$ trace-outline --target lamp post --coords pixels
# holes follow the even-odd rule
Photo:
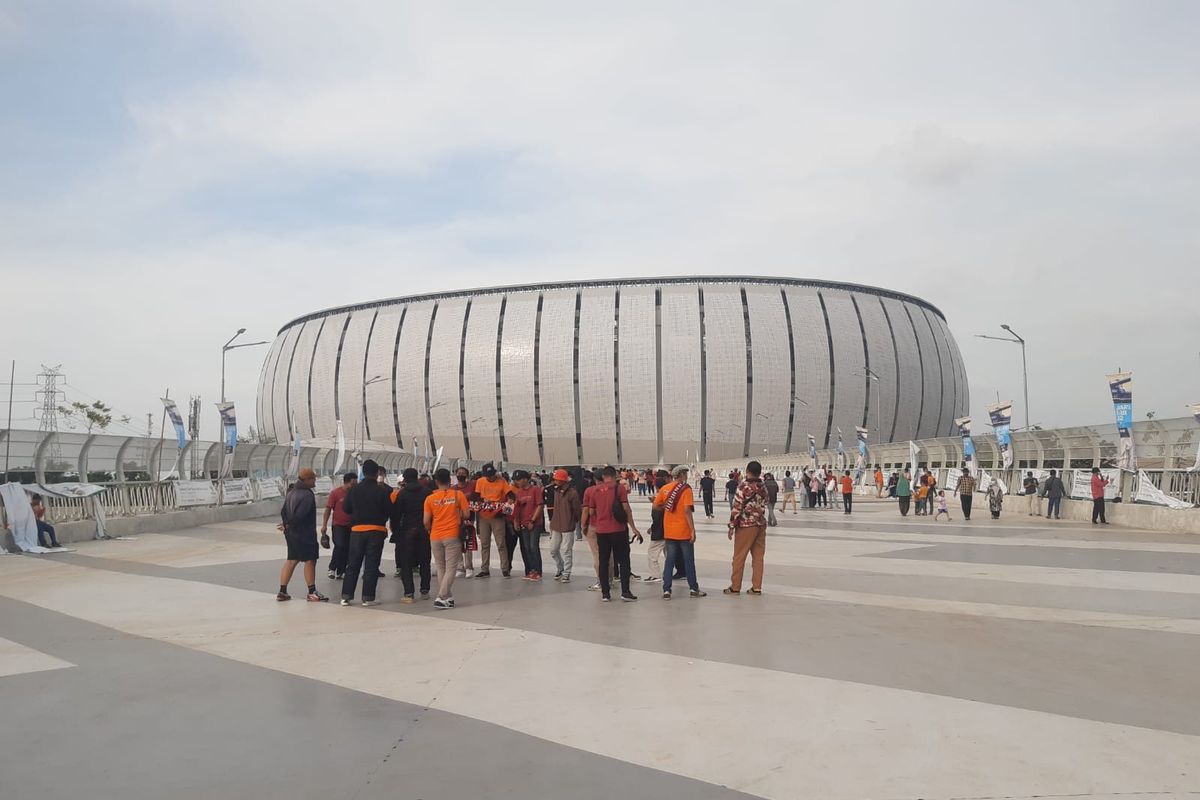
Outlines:
[[[1029,420],[1028,379],[1026,353],[1026,341],[1007,324],[1001,324],[1001,328],[1009,333],[1012,337],[999,337],[980,334],[975,334],[976,338],[980,338],[1015,343],[1021,345],[1024,398],[1025,431],[1030,428]]]
[[[876,423],[877,445],[881,444],[882,413],[882,408],[880,398],[880,377],[874,370],[869,367],[864,366],[863,371],[854,375],[865,377],[874,382],[876,397]]]
[[[257,346],[270,344],[266,341],[238,344],[234,345],[233,342],[240,336],[246,332],[246,328],[239,328],[237,332],[222,346],[221,385],[221,390],[220,394],[222,403],[226,402],[225,389],[226,353],[230,350],[240,348]]]

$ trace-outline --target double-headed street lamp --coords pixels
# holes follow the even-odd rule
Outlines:
[[[1030,426],[1028,391],[1028,382],[1026,352],[1026,341],[1007,324],[1001,324],[1001,328],[1009,333],[1012,337],[999,337],[980,334],[975,334],[976,338],[980,338],[1015,343],[1021,345],[1024,397],[1025,430],[1029,430]]]
[[[246,328],[241,328],[223,345],[222,350],[221,383],[221,402],[224,403],[226,399],[225,392],[226,353],[230,350],[240,348],[257,346],[270,344],[266,341],[238,344],[232,344],[238,337],[246,332]]]

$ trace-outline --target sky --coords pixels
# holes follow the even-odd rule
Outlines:
[[[1200,4],[1189,2],[625,2],[325,2],[236,0],[92,2],[0,0],[0,266],[3,364],[17,359],[17,384],[31,383],[41,364],[63,364],[70,399],[102,398],[144,430],[148,411],[158,427],[162,392],[204,399],[203,436],[216,434],[221,345],[241,326],[247,341],[270,340],[287,320],[320,308],[412,293],[555,280],[702,274],[745,274],[844,280],[915,294],[942,309],[964,355],[976,419],[997,396],[1018,401],[1014,422],[1022,425],[1020,348],[974,337],[1008,323],[1028,341],[1031,422],[1049,427],[1112,421],[1105,373],[1133,370],[1135,416],[1177,417],[1200,398],[1200,314],[1195,287],[1200,246]],[[250,424],[265,346],[230,352],[226,392]],[[32,386],[15,387],[14,427],[32,427]]]

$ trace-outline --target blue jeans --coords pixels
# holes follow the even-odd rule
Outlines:
[[[662,579],[664,592],[670,592],[677,559],[682,559],[689,588],[693,591],[699,591],[694,554],[694,542],[686,540],[665,539],[666,549],[666,556]]]
[[[1047,497],[1047,509],[1046,514],[1047,518],[1052,516],[1056,517],[1060,516],[1062,497]]]
[[[39,546],[57,548],[60,546],[57,540],[54,527],[42,520],[36,520],[38,540]],[[49,544],[45,541],[49,538]]]

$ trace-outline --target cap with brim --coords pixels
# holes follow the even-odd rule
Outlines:
[[[554,480],[563,481],[570,480],[569,473],[564,469],[559,469],[554,472]]]

